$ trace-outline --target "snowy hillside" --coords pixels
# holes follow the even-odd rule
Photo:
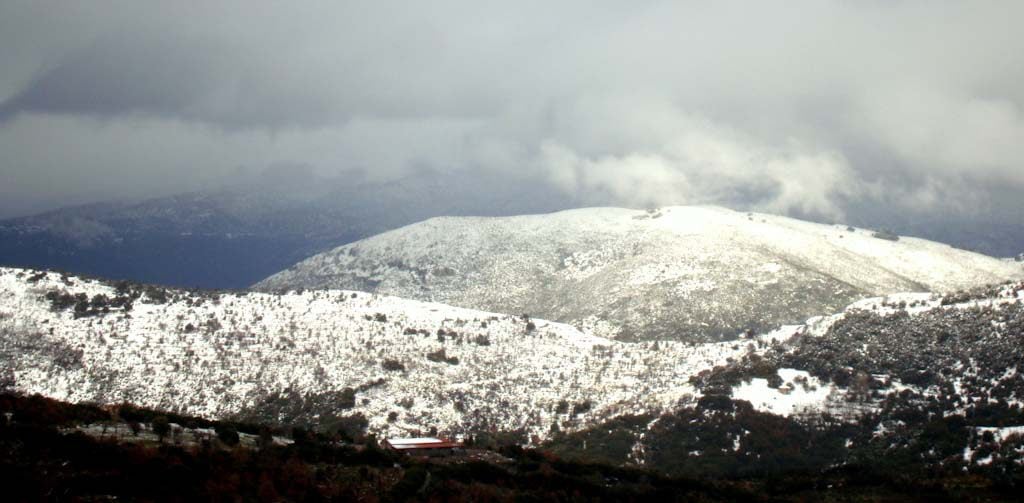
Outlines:
[[[868,230],[810,223],[778,216],[741,213],[717,207],[674,207],[644,211],[610,208],[592,208],[540,215],[499,218],[436,218],[353,243],[313,257],[262,281],[256,287],[267,290],[287,288],[348,288],[498,312],[525,313],[570,324],[604,336],[626,340],[669,340],[702,341],[729,339],[746,330],[758,332],[837,311],[860,298],[910,291],[947,291],[1000,282],[1024,276],[1022,264],[996,259],[915,238],[878,235]]]
[[[1019,282],[945,295],[903,294],[860,301],[838,314],[809,320],[806,324],[784,329],[791,337],[765,351],[752,352],[724,366],[705,371],[692,379],[701,399],[662,415],[625,416],[555,440],[556,447],[565,454],[644,464],[680,474],[732,473],[762,470],[785,464],[817,469],[844,465],[906,470],[914,467],[943,468],[957,472],[1019,474],[1024,462],[1024,344],[1024,283]]]
[[[806,412],[813,414],[826,410],[841,416],[844,410],[858,412],[876,408],[891,391],[903,392],[918,397],[937,397],[952,401],[945,413],[963,413],[975,400],[1001,399],[1011,406],[1024,406],[1024,376],[1016,371],[1024,365],[1024,282],[1004,285],[950,294],[904,294],[860,300],[836,315],[811,318],[807,323],[789,328],[793,336],[784,344],[731,364],[725,372],[720,369],[704,373],[695,380],[705,392],[731,391],[731,397],[748,401],[758,410],[784,416]],[[728,390],[715,386],[729,383]]]
[[[1024,282],[946,294],[901,294],[858,301],[841,312],[742,340],[714,343],[654,342],[626,343],[590,335],[567,325],[358,292],[334,290],[269,293],[189,292],[18,269],[0,269],[0,387],[76,402],[129,403],[190,414],[329,428],[369,427],[370,432],[391,435],[504,433],[520,442],[543,441],[566,455],[655,466],[671,473],[764,469],[782,460],[824,467],[856,458],[869,464],[885,458],[925,466],[1017,467],[1024,462],[1024,373]]]
[[[126,402],[209,417],[246,417],[313,424],[328,423],[363,414],[373,431],[395,434],[426,432],[433,428],[453,435],[467,431],[521,431],[544,439],[554,426],[570,431],[622,413],[653,413],[673,407],[694,389],[687,382],[693,375],[748,352],[746,344],[622,343],[585,334],[567,325],[356,292],[332,290],[282,294],[246,293],[195,293],[122,283],[115,284],[52,273],[0,268],[0,386],[70,401]]]

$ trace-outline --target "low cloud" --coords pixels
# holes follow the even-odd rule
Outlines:
[[[538,171],[547,174],[556,185],[586,201],[588,194],[599,194],[604,198],[635,206],[653,206],[675,204],[731,204],[777,213],[795,213],[838,219],[843,218],[843,210],[837,203],[837,197],[854,195],[857,191],[857,180],[839,153],[808,150],[795,143],[773,147],[696,121],[678,129],[665,143],[648,150],[625,154],[590,157],[560,143],[547,142],[542,145]]]
[[[1021,2],[861,2],[800,0],[778,4],[727,2],[518,2],[501,6],[449,1],[413,5],[386,2],[202,3],[103,1],[81,7],[46,1],[0,6],[0,147],[7,215],[96,198],[141,197],[229,181],[239,166],[257,169],[273,164],[312,166],[315,172],[329,174],[355,169],[379,179],[396,178],[423,168],[509,173],[556,185],[574,198],[599,205],[720,204],[831,219],[845,218],[851,209],[876,203],[922,211],[980,211],[1013,204],[1001,200],[1024,188],[1024,44],[1017,25],[1024,13]]]

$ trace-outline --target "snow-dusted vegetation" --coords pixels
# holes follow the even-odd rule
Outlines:
[[[693,343],[670,341],[629,343],[599,337],[566,325],[518,315],[503,315],[354,291],[194,292],[17,269],[0,269],[0,388],[76,402],[127,403],[199,416],[314,427],[353,436],[367,431],[388,436],[418,434],[497,436],[514,443],[541,442],[565,456],[650,466],[674,474],[749,474],[782,469],[819,469],[845,463],[889,463],[894,467],[923,466],[1005,473],[1018,471],[1024,459],[1024,375],[1024,282],[944,294],[902,294],[859,300],[840,313],[727,342]]]
[[[1018,371],[1024,359],[1024,282],[947,295],[911,294],[863,300],[838,315],[817,318],[786,330],[797,335],[763,353],[751,353],[732,363],[701,373],[692,380],[702,397],[665,414],[624,415],[606,423],[554,438],[550,448],[567,457],[640,464],[675,474],[699,477],[781,474],[794,471],[850,470],[854,473],[975,474],[1012,484],[1024,468],[1024,379]]]
[[[1024,378],[1016,371],[1024,361],[1024,284],[1012,284],[944,295],[901,295],[865,300],[854,304],[841,314],[814,320],[784,346],[773,349],[765,354],[766,359],[780,364],[780,376],[787,366],[809,372],[803,379],[820,379],[843,388],[859,390],[850,400],[861,400],[897,392],[949,401],[951,412],[962,413],[977,404],[1000,403],[1005,406],[1021,406],[1024,395]]]
[[[669,409],[694,391],[688,382],[692,375],[753,351],[765,351],[781,332],[750,341],[693,345],[679,342],[628,344],[589,335],[567,325],[351,291],[308,291],[279,294],[190,292],[16,269],[0,269],[0,385],[73,402],[121,402],[210,417],[240,417],[307,424],[368,423],[370,431],[388,434],[424,433],[434,428],[451,435],[474,431],[519,431],[523,439],[544,438],[553,430],[573,430],[621,414],[657,413]]]
[[[837,315],[812,319],[805,325],[789,328],[796,335],[762,353],[751,353],[732,363],[701,373],[692,380],[702,396],[698,402],[659,417],[623,418],[559,440],[559,445],[569,452],[585,452],[586,441],[608,459],[632,459],[637,452],[647,453],[641,460],[682,473],[721,470],[725,473],[778,466],[825,466],[834,464],[863,463],[902,469],[915,466],[940,467],[967,470],[983,469],[1001,476],[1019,472],[1024,462],[1024,377],[1019,373],[1024,357],[1024,282],[944,295],[910,294],[862,300]]]
[[[747,331],[760,332],[838,311],[860,298],[914,291],[943,292],[996,283],[1024,276],[1020,263],[1000,260],[915,238],[883,239],[871,230],[811,223],[778,216],[737,212],[718,207],[673,207],[644,211],[610,208],[591,208],[541,215],[500,218],[435,218],[334,249],[304,261],[257,284],[261,289],[304,288],[348,288],[497,312],[524,313],[571,324],[599,335],[618,339],[706,341],[729,339]]]

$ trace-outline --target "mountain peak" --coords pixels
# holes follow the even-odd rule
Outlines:
[[[661,339],[700,341],[727,339],[748,331],[760,331],[838,310],[859,298],[909,291],[951,291],[1018,278],[1024,275],[1022,266],[921,239],[885,235],[853,227],[812,223],[769,214],[740,212],[716,206],[677,206],[642,210],[608,207],[574,209],[555,213],[509,217],[438,217],[339,247],[308,259],[255,285],[259,288],[343,288],[376,292],[497,312],[527,313],[587,328],[605,336],[630,340]]]

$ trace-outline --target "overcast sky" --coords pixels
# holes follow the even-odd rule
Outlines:
[[[0,217],[111,197],[145,197],[221,183],[242,168],[258,170],[270,165],[310,166],[322,175],[355,168],[384,180],[419,168],[493,170],[522,174],[580,196],[600,192],[626,205],[709,203],[745,200],[764,210],[841,218],[846,200],[900,201],[917,209],[937,206],[975,209],[1024,190],[1024,1],[816,1],[444,2],[192,2],[4,0],[0,10]]]

